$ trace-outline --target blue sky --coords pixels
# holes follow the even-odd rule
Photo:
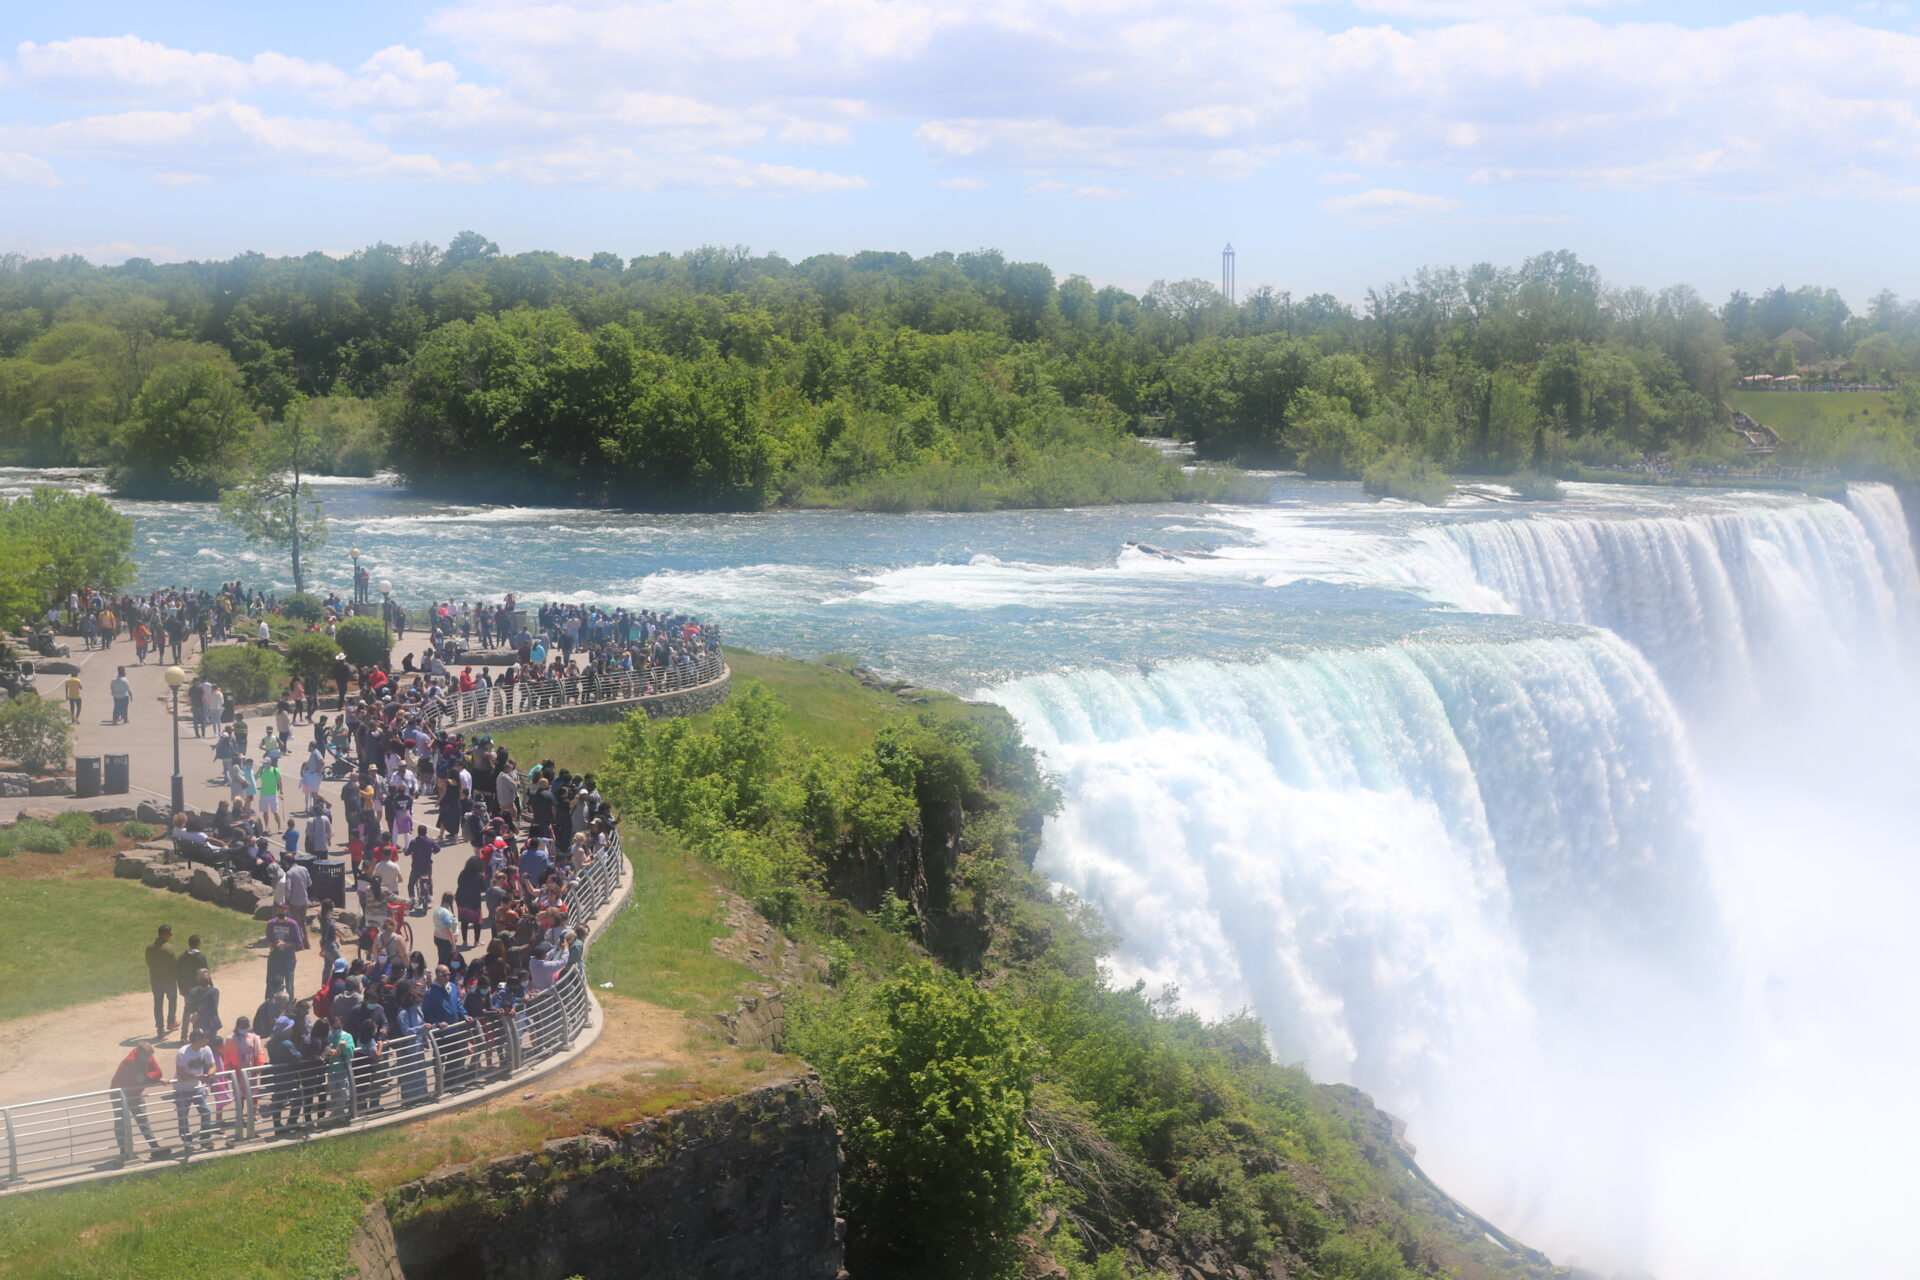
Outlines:
[[[98,261],[349,250],[481,230],[508,248],[639,254],[724,242],[787,254],[986,247],[1138,290],[1157,278],[1214,277],[1223,241],[1239,249],[1240,282],[1349,297],[1429,263],[1510,262],[1542,249],[1572,247],[1617,284],[1693,283],[1715,299],[1736,287],[1832,283],[1857,303],[1881,287],[1920,294],[1920,9],[1885,0],[1794,10],[1569,0],[1365,0],[1352,4],[1195,0],[464,0],[327,6],[81,3],[12,15],[0,54],[0,251],[81,252]]]

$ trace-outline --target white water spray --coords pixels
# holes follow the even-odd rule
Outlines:
[[[1904,1018],[1906,975],[1920,958],[1903,925],[1920,903],[1907,858],[1917,829],[1903,801],[1920,758],[1909,691],[1920,582],[1897,497],[1870,486],[1841,504],[1772,501],[1649,518],[1554,516],[1430,526],[1343,566],[1353,581],[1400,581],[1598,630],[1302,653],[1243,665],[1179,663],[1140,676],[1084,671],[1019,680],[996,690],[1061,777],[1067,805],[1047,833],[1047,871],[1100,906],[1123,935],[1122,976],[1177,983],[1189,1001],[1216,1015],[1249,1004],[1266,1019],[1279,1053],[1369,1089],[1406,1118],[1441,1182],[1533,1244],[1600,1268],[1646,1266],[1668,1280],[1883,1271],[1907,1246],[1892,1235],[1902,1147],[1920,1134],[1899,1070],[1917,1046]],[[1883,1233],[1832,1228],[1884,1198]],[[1825,1161],[1818,1187],[1768,1170]]]

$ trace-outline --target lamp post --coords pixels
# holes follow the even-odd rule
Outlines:
[[[363,598],[361,583],[359,562],[361,557],[361,550],[356,546],[349,551],[353,564],[352,586],[350,594],[352,601],[356,604],[360,603]]]
[[[179,666],[175,665],[166,669],[163,676],[171,692],[171,720],[173,755],[173,771],[171,781],[171,814],[183,813],[185,809],[184,796],[184,785],[180,765],[178,722],[178,699],[181,686],[187,682],[187,673]]]
[[[382,618],[383,624],[389,631],[392,629],[391,600],[392,584],[390,580],[383,579],[379,585],[383,595],[383,607]]]

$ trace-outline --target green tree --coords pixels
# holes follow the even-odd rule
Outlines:
[[[324,511],[303,477],[311,470],[316,440],[305,415],[297,405],[285,420],[268,428],[263,445],[254,451],[239,485],[220,492],[221,516],[244,532],[250,540],[289,551],[295,592],[307,590],[302,563],[302,549],[310,551],[326,543],[328,530]]]
[[[0,557],[0,565],[13,572],[30,563],[38,566],[35,573],[25,575],[41,592],[39,604],[64,597],[71,591],[92,587],[114,590],[131,580],[136,570],[132,556],[134,537],[133,521],[115,510],[103,498],[42,486],[12,501],[0,500],[0,536],[14,540],[23,549],[32,548],[31,558]]]
[[[868,1227],[849,1243],[849,1268],[862,1275],[991,1280],[1020,1274],[1019,1235],[1031,1220],[1041,1182],[1041,1161],[1026,1124],[1035,1061],[1030,1043],[999,998],[950,973],[919,964],[879,987],[867,1005],[835,1028],[815,1027],[816,1039],[801,1049],[818,1068],[844,1125],[848,1154],[848,1217]]]
[[[232,369],[208,359],[166,366],[151,374],[134,403],[131,418],[115,433],[108,473],[110,483],[122,494],[180,498],[211,498],[245,472],[255,420]]]
[[[393,637],[379,618],[361,616],[349,618],[341,622],[336,629],[335,641],[339,649],[355,667],[367,667],[386,664],[389,660]]]

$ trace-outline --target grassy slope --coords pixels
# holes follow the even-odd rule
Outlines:
[[[1729,392],[1726,403],[1777,432],[1785,446],[1783,461],[1803,462],[1808,465],[1912,471],[1920,444],[1920,428],[1902,418],[1897,397],[1886,393],[1795,393]]]
[[[7,921],[5,942],[0,947],[0,1020],[16,1018],[147,988],[144,950],[161,922],[174,927],[176,952],[184,949],[187,937],[198,933],[216,967],[259,937],[259,926],[247,916],[110,875],[114,850],[131,842],[121,839],[114,848],[95,849],[77,841],[66,853],[53,855],[22,851],[0,855],[0,920]]]

